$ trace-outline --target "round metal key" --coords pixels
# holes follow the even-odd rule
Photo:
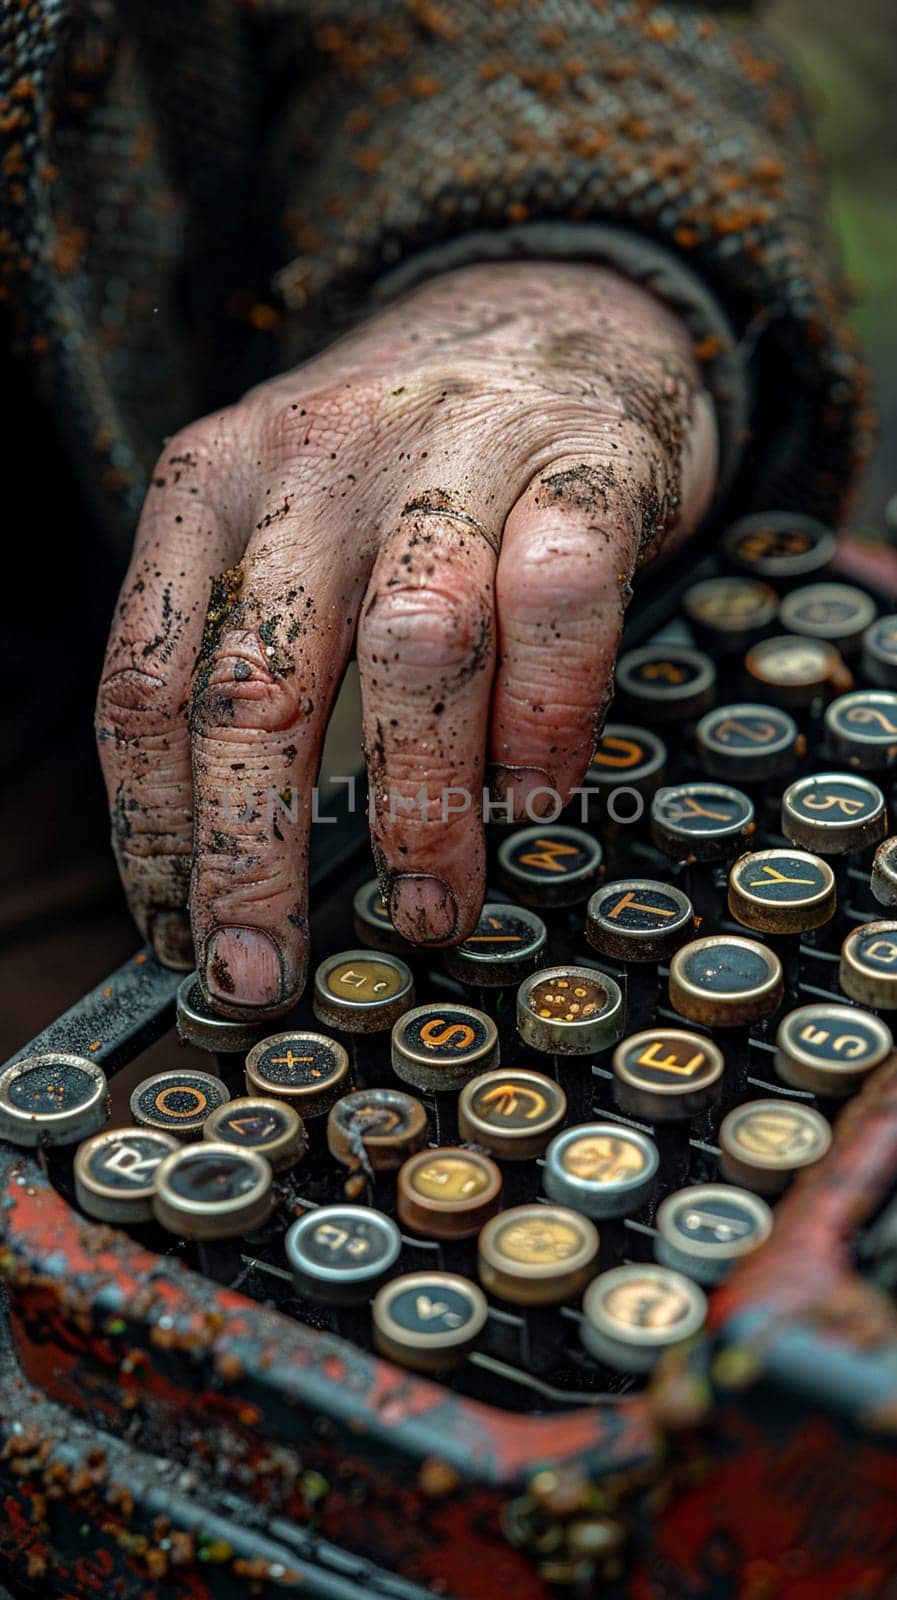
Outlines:
[[[72,1053],[45,1051],[23,1058],[6,1068],[0,1075],[0,1137],[16,1145],[33,1148],[38,1146],[55,1147],[75,1144],[100,1130],[107,1121],[109,1112],[107,1080],[101,1067],[87,1058]]]
[[[130,1097],[130,1112],[136,1124],[169,1133],[179,1140],[187,1141],[201,1136],[204,1123],[211,1113],[230,1100],[230,1092],[219,1077],[191,1068],[180,1071],[171,1071],[157,1074],[137,1084]]]
[[[865,1079],[893,1050],[893,1040],[889,1027],[874,1014],[851,1007],[828,1003],[815,1003],[798,1008],[783,1017],[777,1032],[774,1064],[778,1077],[792,1087],[811,1092],[823,1098],[842,1098],[853,1093]]]
[[[586,899],[598,880],[602,861],[602,847],[594,837],[580,829],[557,825],[533,827],[509,834],[500,843],[498,853],[499,872],[503,886],[523,904],[547,909],[572,906]]]
[[[453,1002],[443,1005],[433,1003],[408,1011],[393,1027],[391,1045],[392,1069],[401,1080],[421,1089],[445,1092],[458,1090],[473,1077],[495,1065],[499,1057],[499,1046],[496,1026],[490,1016],[476,1008]]]
[[[339,1042],[319,1033],[292,1031],[266,1037],[251,1050],[246,1059],[245,1079],[248,1091],[290,1103],[305,1121],[327,1113],[349,1086],[349,1061],[347,1052]]]
[[[210,1053],[244,1054],[256,1044],[262,1031],[259,1025],[225,1018],[217,1014],[212,1003],[204,993],[198,974],[194,972],[185,977],[177,991],[176,1025],[180,1039]]]
[[[681,604],[702,649],[734,652],[745,649],[752,639],[774,622],[778,611],[779,596],[769,585],[756,579],[738,576],[709,578],[691,586],[684,593]]]
[[[651,808],[651,833],[654,843],[674,860],[708,862],[723,860],[739,853],[755,831],[754,805],[739,789],[710,782],[697,782],[662,788],[653,798]]]
[[[766,1203],[747,1190],[720,1184],[703,1184],[684,1188],[668,1196],[657,1210],[655,1250],[657,1260],[663,1265],[681,1272],[702,1285],[711,1286],[721,1282],[737,1262],[765,1242],[772,1230],[773,1215]]]
[[[719,543],[721,552],[729,565],[751,576],[779,584],[796,582],[823,571],[831,564],[836,552],[836,540],[833,531],[813,518],[789,512],[770,512],[746,516],[733,523],[723,534]]]
[[[485,1290],[511,1303],[532,1306],[560,1304],[577,1297],[595,1274],[600,1237],[592,1222],[578,1211],[538,1203],[516,1206],[493,1217],[481,1231],[478,1243],[478,1275]]]
[[[827,772],[798,779],[787,788],[782,798],[781,827],[785,836],[794,844],[823,856],[836,855],[869,847],[884,838],[887,828],[885,801],[881,790],[869,780],[847,773]]]
[[[642,794],[651,794],[664,781],[668,756],[666,746],[656,733],[644,728],[622,723],[606,723],[583,781],[587,785],[607,791],[619,788],[633,789]]]
[[[669,988],[670,1002],[674,1009],[689,1020],[710,1027],[746,1026],[771,1014],[782,1004],[784,992],[783,970],[778,955],[761,943],[735,935],[715,935],[693,941],[675,954],[670,965]]]
[[[700,1035],[683,1030],[659,1027],[633,1034],[620,1043],[613,1057],[614,1099],[623,1111],[652,1123],[687,1120],[704,1111],[719,1098],[724,1071],[724,1057],[716,1044]]]
[[[865,677],[878,687],[897,690],[897,615],[892,614],[880,617],[867,630],[863,637],[861,669]]]
[[[891,836],[881,843],[874,858],[871,875],[871,887],[873,895],[880,904],[889,906],[897,904],[897,836]]]
[[[418,1099],[401,1091],[386,1087],[363,1089],[342,1097],[329,1111],[327,1130],[328,1148],[336,1160],[351,1170],[366,1169],[373,1171],[397,1170],[409,1156],[426,1147],[428,1132],[427,1111]]]
[[[396,1224],[386,1215],[369,1207],[337,1204],[319,1207],[307,1212],[291,1225],[284,1239],[285,1254],[299,1294],[318,1303],[340,1305],[363,1304],[371,1298],[386,1280],[400,1255],[402,1240]]]
[[[716,681],[716,670],[711,658],[699,651],[680,645],[658,643],[627,652],[618,658],[615,677],[617,695],[638,714],[650,721],[667,721],[699,716],[711,703]]]
[[[235,1238],[257,1230],[269,1217],[275,1202],[271,1167],[264,1157],[252,1150],[239,1150],[228,1144],[208,1142],[179,1149],[164,1159],[157,1169],[153,1206],[156,1220],[171,1233],[198,1240],[215,1240]]]
[[[547,936],[545,925],[532,911],[516,906],[488,903],[483,907],[476,929],[462,944],[444,951],[445,964],[450,975],[467,984],[488,987],[501,987],[515,985],[537,967],[545,947]]]
[[[782,635],[759,641],[745,655],[744,668],[752,690],[764,699],[770,699],[780,706],[805,708],[821,697],[827,700],[852,688],[853,680],[838,650],[831,643],[799,635]]]
[[[265,1157],[275,1173],[288,1170],[301,1160],[307,1150],[308,1138],[302,1119],[288,1103],[271,1098],[248,1096],[233,1099],[212,1112],[203,1124],[203,1138],[208,1141],[223,1143],[242,1149],[250,1149]]]
[[[832,1135],[828,1122],[818,1112],[802,1103],[782,1098],[749,1101],[737,1107],[724,1118],[719,1134],[721,1175],[729,1181],[766,1195],[779,1194],[796,1172],[818,1161],[829,1149]]]
[[[588,967],[561,966],[539,970],[519,987],[517,997],[517,1028],[522,1039],[534,1049],[555,1055],[589,1055],[607,1049],[619,1038],[625,1026],[625,1011],[622,993],[617,983],[604,973]]]
[[[834,757],[849,768],[865,771],[889,771],[897,766],[897,691],[861,689],[837,698],[828,706],[825,716],[825,734],[827,746]]]
[[[472,1237],[499,1208],[501,1202],[502,1178],[499,1168],[487,1157],[476,1152],[456,1147],[439,1147],[418,1153],[403,1164],[398,1177],[398,1214],[400,1222],[417,1233],[443,1239]]]
[[[378,879],[372,879],[360,886],[353,899],[353,926],[356,936],[366,948],[394,954],[403,954],[409,950],[408,941],[404,940],[393,925],[388,908],[383,899]]]
[[[688,897],[676,887],[659,881],[646,879],[627,879],[606,884],[593,895],[589,902],[585,935],[590,945],[601,954],[615,961],[660,963],[668,961],[673,952],[694,933],[694,910]]]
[[[567,1104],[564,1092],[556,1082],[538,1073],[522,1069],[490,1071],[467,1084],[460,1095],[458,1107],[458,1122],[461,1138],[468,1142],[486,1147],[494,1157],[506,1160],[526,1160],[540,1155],[565,1117]]]
[[[667,1267],[632,1263],[608,1270],[594,1279],[584,1294],[581,1339],[586,1350],[596,1359],[616,1369],[640,1373],[649,1372],[666,1349],[695,1335],[704,1325],[708,1305],[702,1290],[690,1279]]]
[[[834,916],[836,908],[835,876],[829,864],[818,856],[785,848],[753,852],[740,857],[730,869],[728,885],[728,908],[734,919],[754,931],[785,935],[803,932],[823,926]]]
[[[138,1224],[152,1219],[156,1170],[166,1156],[180,1147],[172,1135],[136,1126],[104,1131],[94,1135],[79,1146],[74,1160],[74,1185],[76,1202],[80,1210],[92,1218],[115,1224]]]
[[[794,720],[784,711],[772,706],[746,702],[716,707],[701,719],[696,730],[696,747],[701,766],[711,776],[738,783],[759,781],[791,770],[806,745]]]
[[[844,655],[854,654],[859,648],[865,631],[875,621],[877,610],[875,603],[863,590],[847,584],[826,582],[807,585],[793,590],[783,599],[780,610],[780,622],[787,631],[833,641]]]
[[[314,980],[313,1010],[318,1021],[346,1032],[365,1034],[389,1030],[400,1016],[414,1005],[414,986],[411,971],[401,959],[385,953],[375,955],[365,949],[338,953],[325,959],[317,968]]]
[[[659,1152],[651,1139],[634,1128],[612,1122],[599,1122],[568,1128],[553,1139],[546,1152],[543,1170],[543,1188],[549,1198],[598,1220],[605,1220],[634,1215],[650,1197],[659,1167]]]
[[[897,921],[874,921],[854,929],[847,935],[842,944],[839,970],[839,983],[842,991],[852,999],[875,1009],[897,1009]]]
[[[451,1273],[428,1271],[399,1276],[379,1290],[373,1305],[373,1343],[378,1352],[406,1367],[427,1372],[439,1372],[461,1364],[478,1342],[488,1317],[488,1304],[480,1288],[465,1278]]]

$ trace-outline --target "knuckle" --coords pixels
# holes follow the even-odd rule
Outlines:
[[[499,605],[519,614],[549,617],[554,613],[564,620],[584,616],[595,617],[606,610],[619,614],[622,609],[623,582],[629,575],[604,542],[584,530],[580,533],[572,530],[562,535],[555,530],[531,538],[499,572],[497,587]]]
[[[394,665],[402,669],[437,669],[451,673],[465,670],[491,650],[493,639],[492,617],[479,595],[462,595],[449,589],[389,587],[388,583],[377,587],[366,609],[359,640],[362,664],[368,668]]]
[[[183,717],[185,708],[180,692],[170,681],[132,665],[117,668],[107,673],[102,680],[98,690],[95,714],[97,740],[101,745],[110,739],[129,741],[141,737],[167,733]]]
[[[269,453],[276,461],[293,459],[297,456],[325,456],[327,460],[350,441],[359,439],[373,428],[380,410],[384,388],[380,379],[363,379],[350,384],[333,384],[297,398],[276,386],[259,394],[255,403],[259,408],[262,432]]]
[[[195,678],[191,695],[191,724],[196,733],[212,733],[232,729],[250,733],[283,733],[299,730],[312,717],[315,707],[314,700],[292,670],[280,675],[260,663],[257,649],[242,650],[236,646],[217,650],[206,669]]]

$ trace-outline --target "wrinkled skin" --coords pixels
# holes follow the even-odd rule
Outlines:
[[[288,1009],[303,987],[308,956],[306,886],[310,799],[329,711],[353,645],[360,664],[375,854],[395,926],[414,942],[444,944],[465,937],[475,923],[484,887],[482,788],[512,803],[515,816],[536,816],[581,780],[604,712],[632,572],[662,541],[689,532],[710,501],[716,464],[715,423],[686,331],[670,309],[608,269],[561,262],[467,267],[424,284],[301,367],[258,387],[232,408],[188,427],[164,448],[148,493],[108,648],[98,703],[98,734],[120,868],[134,916],[169,965],[191,964],[187,896],[199,966],[209,993],[225,1015],[259,1017]]]

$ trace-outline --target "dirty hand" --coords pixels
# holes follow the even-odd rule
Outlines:
[[[599,266],[523,262],[469,267],[426,282],[300,368],[258,387],[232,408],[190,426],[167,445],[154,472],[113,626],[99,695],[98,733],[119,865],[133,913],[164,962],[190,964],[187,892],[200,971],[217,1008],[232,1017],[284,1011],[302,992],[307,961],[307,860],[312,791],[330,708],[354,644],[360,665],[375,854],[394,924],[409,940],[440,944],[466,936],[476,921],[484,887],[483,789],[512,800],[516,816],[538,815],[555,789],[563,800],[583,776],[603,713],[632,572],[663,539],[692,527],[711,499],[717,455],[715,422],[686,331],[674,313],[640,287]]]

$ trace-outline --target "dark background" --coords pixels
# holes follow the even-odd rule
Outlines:
[[[0,643],[0,1062],[132,951],[137,941],[121,899],[107,846],[105,806],[92,746],[92,703],[107,627],[121,575],[104,554],[49,419],[32,394],[28,372],[7,360],[8,419],[0,436],[5,535],[2,543],[3,615]],[[887,502],[897,490],[897,318],[893,315],[897,257],[897,132],[893,88],[897,75],[897,6],[886,0],[774,0],[766,21],[787,47],[814,91],[817,127],[832,173],[832,216],[859,299],[854,314],[876,376],[883,440],[856,513],[856,526],[881,530]],[[348,716],[343,742],[357,749],[357,733]]]

